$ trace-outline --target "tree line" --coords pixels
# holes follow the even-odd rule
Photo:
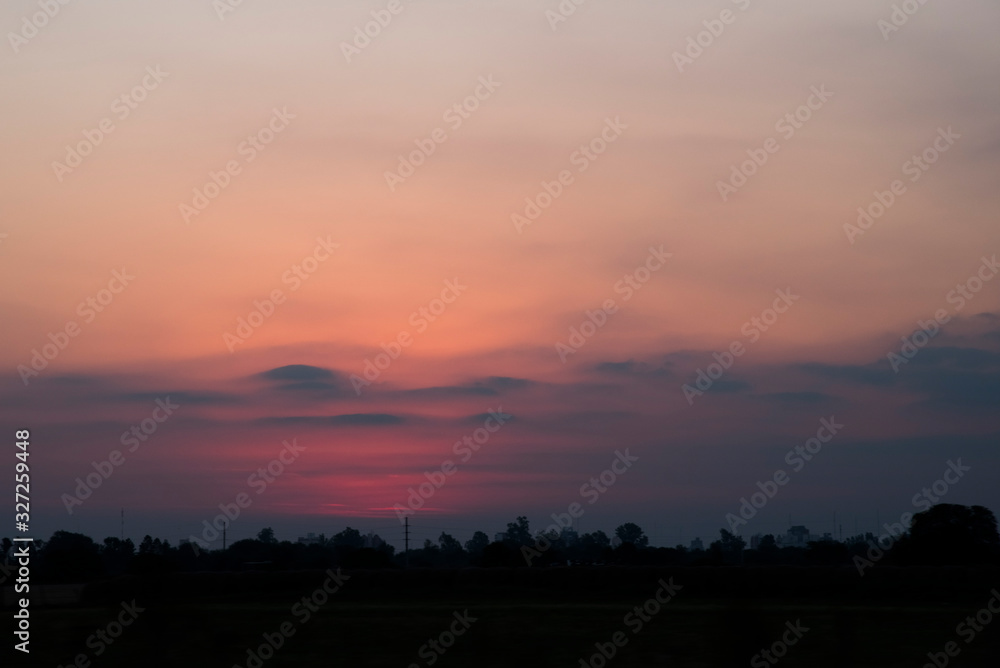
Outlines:
[[[238,540],[224,550],[200,550],[188,543],[174,547],[168,541],[146,535],[137,548],[131,539],[105,538],[101,544],[82,534],[57,530],[48,541],[36,541],[32,564],[34,581],[76,583],[128,574],[139,575],[170,572],[199,572],[249,570],[303,570],[335,567],[372,569],[480,567],[535,568],[582,565],[593,566],[856,566],[862,574],[868,567],[926,565],[1000,564],[1000,536],[995,515],[987,507],[940,504],[914,516],[909,527],[887,525],[885,534],[864,533],[843,541],[829,540],[811,541],[804,547],[781,546],[773,534],[760,536],[755,549],[747,549],[746,539],[725,529],[705,550],[682,547],[652,547],[642,528],[630,521],[614,529],[615,542],[603,530],[579,534],[570,530],[532,532],[527,517],[520,516],[508,524],[501,540],[492,540],[481,530],[464,543],[443,531],[436,542],[427,539],[421,547],[401,553],[377,536],[365,536],[350,526],[330,538],[321,535],[309,544],[277,540],[271,527],[263,528],[254,539]],[[14,573],[12,541],[5,537],[0,544],[0,584],[8,583]]]

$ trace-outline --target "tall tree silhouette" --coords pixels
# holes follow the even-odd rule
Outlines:
[[[982,506],[967,506],[952,504],[940,504],[913,516],[908,539],[901,540],[894,551],[902,560],[914,563],[938,564],[979,563],[986,561],[1000,550],[1000,537],[996,518],[992,511]]]

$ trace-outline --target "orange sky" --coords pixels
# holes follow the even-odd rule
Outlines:
[[[446,516],[457,533],[531,514],[535,522],[565,507],[620,446],[646,452],[643,463],[594,507],[590,528],[641,517],[661,543],[713,531],[723,514],[829,413],[853,418],[841,450],[781,502],[818,497],[822,512],[900,505],[962,444],[985,458],[984,441],[996,433],[998,291],[991,281],[958,313],[947,296],[997,251],[997,7],[990,2],[928,3],[887,39],[878,21],[891,19],[892,3],[588,2],[552,29],[556,0],[409,2],[348,62],[343,48],[387,3],[245,2],[220,18],[208,0],[147,4],[112,1],[67,4],[29,39],[9,38],[2,62],[0,252],[4,425],[36,429],[43,527],[101,531],[124,504],[169,538],[186,537],[293,435],[312,446],[256,504],[244,530],[322,513],[362,518],[389,534],[399,528],[391,509],[490,408],[516,415],[420,513]],[[59,498],[117,446],[119,435],[171,392],[184,406],[71,517]],[[893,374],[886,354],[942,307],[954,318],[912,364]],[[735,340],[748,347],[715,388],[689,405],[681,389]],[[555,348],[610,298],[618,311],[564,364]],[[403,331],[413,342],[358,396],[350,379]],[[845,228],[898,178],[907,190],[852,244]],[[786,288],[802,298],[751,344],[742,329]],[[225,335],[276,289],[284,300],[244,342],[228,346]],[[771,139],[767,161],[723,202],[718,184]],[[732,20],[682,72],[675,56],[726,10]],[[71,320],[81,329],[36,376],[22,369]],[[645,263],[651,246],[671,255],[627,301],[619,282]],[[38,5],[20,0],[4,5],[0,22],[22,37]],[[561,176],[567,185],[529,226],[511,221]],[[122,269],[135,278],[89,321],[86,306]],[[925,172],[906,167],[948,128],[958,136]],[[423,330],[415,313],[434,306],[448,280],[467,287]],[[435,150],[391,190],[385,176],[421,145]],[[889,483],[847,483],[868,457],[894,472]],[[186,213],[214,174],[225,185],[199,214]],[[789,137],[780,122],[812,99],[814,107]],[[987,503],[985,476],[962,490],[970,501]],[[355,414],[381,416],[359,424],[315,420]],[[714,469],[704,448],[717,448],[732,465]],[[776,510],[759,528],[779,530],[786,518]],[[87,155],[71,168],[66,152],[82,145]],[[321,257],[306,281],[293,268]],[[677,501],[700,510],[685,520]]]

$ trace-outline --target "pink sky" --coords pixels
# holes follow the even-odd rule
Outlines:
[[[996,4],[983,1],[924,4],[897,32],[882,33],[893,3],[588,2],[552,29],[551,1],[408,2],[349,63],[341,47],[387,3],[246,2],[220,18],[207,0],[141,5],[117,0],[66,5],[29,39],[9,41],[2,58],[0,258],[4,427],[33,429],[39,527],[110,533],[122,505],[170,540],[190,534],[293,437],[309,447],[233,529],[251,535],[264,525],[332,533],[347,521],[398,534],[394,506],[495,408],[515,416],[416,514],[462,534],[481,527],[492,532],[522,513],[538,525],[579,497],[578,488],[628,446],[642,459],[584,518],[585,530],[639,520],[659,545],[711,534],[728,511],[831,414],[851,425],[748,532],[782,530],[788,511],[811,505],[800,521],[905,508],[950,457],[977,459],[978,467],[948,501],[1000,505],[985,472],[994,467],[1000,333],[997,283],[989,281],[958,311],[948,297],[1000,249],[996,222],[998,157]],[[59,498],[120,444],[119,436],[169,394],[182,406],[71,516]],[[940,308],[951,318],[918,356],[894,373],[887,355]],[[682,388],[736,340],[747,350],[712,388],[689,405]],[[359,396],[350,379],[403,331],[413,341]],[[555,347],[610,298],[618,310],[563,364]],[[228,346],[224,336],[276,289],[284,299],[245,342]],[[36,377],[17,370],[72,320],[81,329]],[[906,189],[853,244],[845,230],[897,179]],[[801,297],[752,343],[743,325],[772,305],[778,289]],[[723,202],[718,183],[773,138],[766,162]],[[674,57],[726,10],[731,21],[681,72]],[[647,261],[651,246],[671,255],[628,300],[616,285]],[[520,229],[511,219],[564,173],[566,184],[536,220]],[[434,152],[391,191],[385,176],[437,131]],[[86,306],[122,270],[135,278],[88,322]],[[4,30],[19,33],[39,6],[20,0],[2,9]],[[466,287],[423,329],[411,314],[435,305],[449,280]],[[196,216],[181,210],[230,163],[221,192]],[[71,170],[53,166],[89,136],[101,141]],[[780,120],[797,112],[810,116],[790,136]],[[925,172],[906,164],[927,149],[935,161]],[[295,279],[302,263],[316,271]]]

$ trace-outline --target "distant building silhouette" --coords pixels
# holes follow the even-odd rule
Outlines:
[[[690,546],[690,550],[694,551],[697,550],[704,550],[703,542],[700,538],[696,538],[691,541]]]
[[[308,545],[321,544],[321,539],[314,533],[310,532],[304,537],[300,537],[296,540],[300,544]]]
[[[807,527],[800,525],[789,527],[785,535],[777,538],[777,543],[782,547],[794,547],[805,548],[811,540],[818,540],[819,536],[812,536]]]

